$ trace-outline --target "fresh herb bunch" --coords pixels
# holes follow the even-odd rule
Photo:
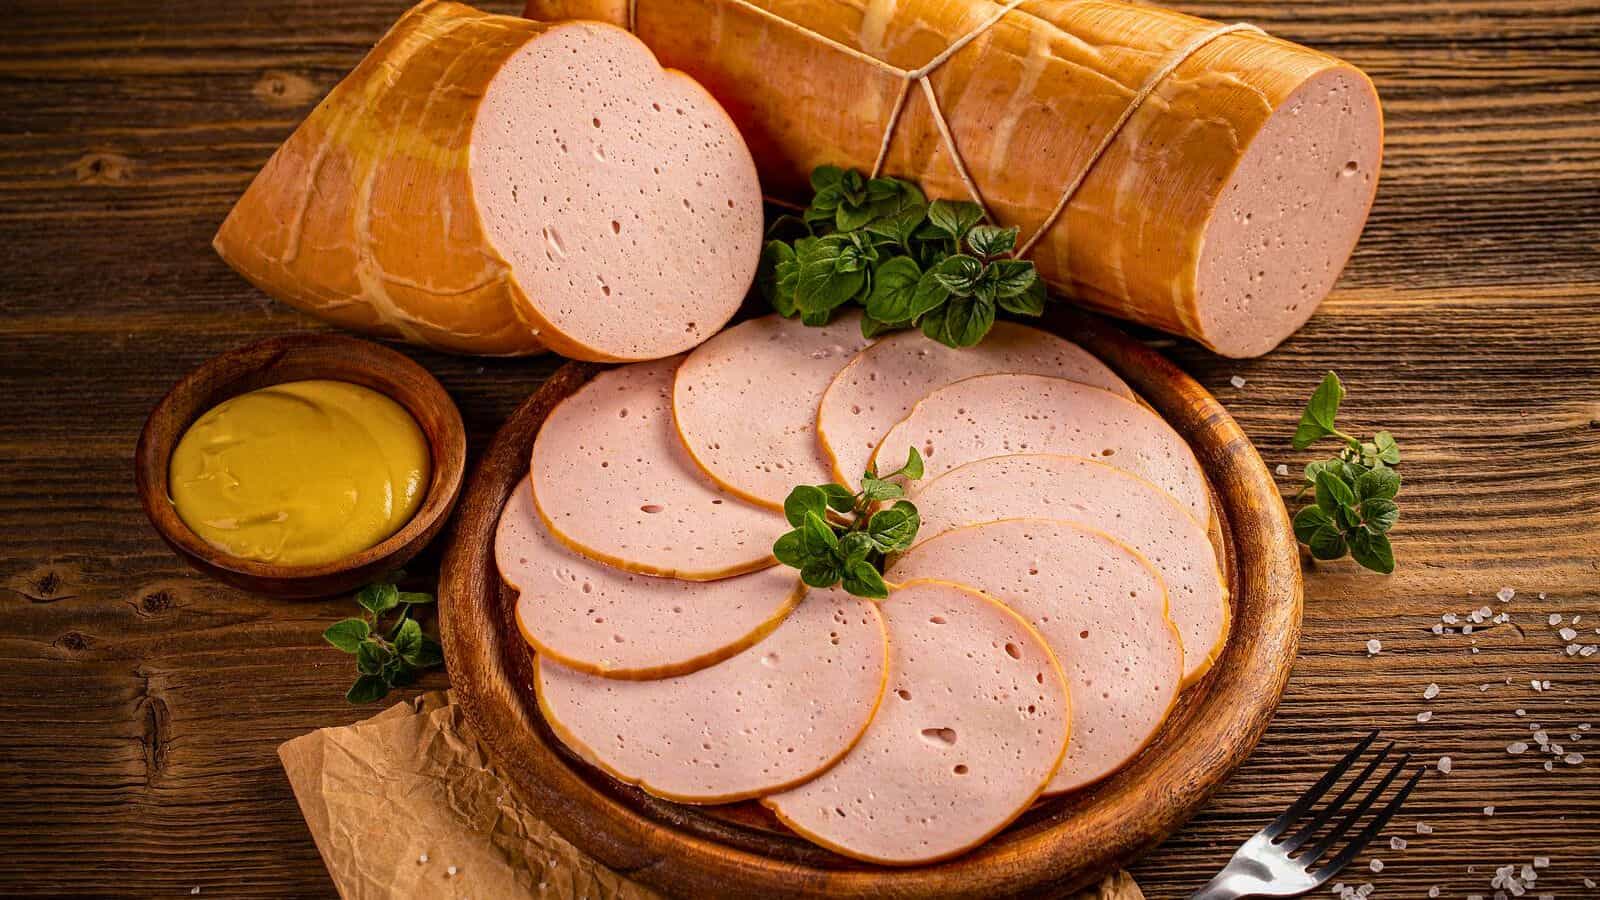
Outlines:
[[[1387,575],[1394,570],[1395,561],[1388,533],[1400,516],[1395,500],[1402,480],[1395,468],[1402,458],[1394,437],[1387,431],[1378,431],[1371,441],[1361,441],[1337,428],[1334,421],[1345,392],[1337,375],[1330,371],[1313,394],[1292,439],[1294,448],[1301,451],[1320,439],[1332,437],[1345,444],[1333,458],[1311,462],[1305,468],[1305,482],[1298,496],[1313,490],[1315,502],[1299,510],[1292,523],[1297,539],[1308,546],[1314,558],[1325,560],[1338,559],[1348,552],[1361,566]]]
[[[881,572],[885,555],[909,549],[921,524],[916,506],[904,498],[906,489],[894,478],[919,479],[923,473],[923,459],[913,446],[903,467],[880,478],[871,465],[863,476],[861,492],[853,492],[840,484],[804,485],[794,488],[785,500],[783,512],[794,529],[777,539],[772,552],[781,563],[799,569],[805,585],[823,590],[839,584],[850,594],[872,599],[885,599],[889,594]],[[883,501],[896,501],[887,508],[878,508]]]
[[[786,318],[798,315],[808,325],[825,325],[840,307],[852,303],[865,307],[861,333],[868,338],[888,330],[918,327],[929,337],[951,347],[969,347],[979,342],[991,328],[998,309],[1017,315],[1038,316],[1044,311],[1046,289],[1032,262],[1011,257],[1019,230],[982,224],[983,211],[976,203],[927,199],[914,182],[888,177],[868,179],[858,171],[822,165],[810,176],[815,198],[801,216],[783,216],[773,223],[761,260],[757,283],[775,310]]]
[[[359,676],[345,697],[352,704],[368,703],[384,698],[391,689],[413,683],[420,672],[443,664],[442,650],[437,640],[424,634],[419,623],[412,615],[413,606],[432,604],[435,598],[429,593],[400,591],[392,582],[368,585],[356,594],[355,599],[364,610],[362,617],[345,619],[329,627],[322,635],[327,642],[342,651],[355,655]],[[397,609],[399,617],[386,627],[381,624],[383,617]]]

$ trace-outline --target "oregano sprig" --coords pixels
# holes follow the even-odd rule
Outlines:
[[[411,684],[420,672],[443,664],[442,649],[437,640],[423,633],[420,624],[412,615],[412,607],[434,603],[435,598],[429,593],[400,591],[393,583],[379,583],[362,588],[354,597],[363,610],[362,617],[344,619],[325,630],[323,637],[331,645],[356,657],[358,677],[345,697],[352,704],[370,703],[385,697],[391,689]],[[396,610],[399,614],[390,624],[382,624],[383,618]]]
[[[782,216],[772,224],[758,273],[758,285],[775,310],[785,317],[799,316],[807,325],[824,325],[848,303],[865,307],[861,330],[867,338],[888,330],[918,327],[929,337],[952,347],[969,347],[981,341],[993,324],[998,310],[1029,317],[1043,313],[1047,291],[1032,262],[1011,257],[1019,229],[982,224],[983,210],[975,203],[940,199],[929,202],[915,183],[893,177],[867,178],[858,171],[823,165],[812,172],[813,202],[798,216]]]
[[[824,589],[839,585],[850,594],[872,599],[885,599],[889,593],[882,574],[885,557],[910,548],[921,524],[917,508],[905,498],[905,487],[894,479],[916,480],[923,475],[923,459],[913,446],[903,467],[880,477],[871,465],[863,475],[861,490],[854,492],[838,483],[796,486],[784,501],[784,513],[793,530],[779,537],[772,550],[779,562],[800,570],[802,582],[813,588]],[[887,501],[894,501],[886,508],[880,505]]]
[[[1297,540],[1307,545],[1315,559],[1335,560],[1349,553],[1356,562],[1373,571],[1388,574],[1394,570],[1395,560],[1388,533],[1400,516],[1395,500],[1402,482],[1396,468],[1402,458],[1396,441],[1388,431],[1378,431],[1370,441],[1362,441],[1339,429],[1334,422],[1345,392],[1337,375],[1330,371],[1312,394],[1291,442],[1300,451],[1325,438],[1335,438],[1344,444],[1334,457],[1309,463],[1305,469],[1305,483],[1297,497],[1311,490],[1315,501],[1295,514],[1293,526]]]

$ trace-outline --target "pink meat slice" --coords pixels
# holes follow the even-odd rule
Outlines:
[[[1185,441],[1160,416],[1127,398],[1073,381],[1048,376],[1007,374],[978,376],[938,389],[919,401],[910,414],[890,430],[878,447],[877,458],[897,465],[914,445],[925,459],[925,478],[931,479],[967,462],[994,456],[1028,453],[1046,453],[1090,457],[1147,479],[1169,493],[1197,520],[1210,522],[1208,490],[1198,463]]]
[[[860,353],[836,376],[824,394],[817,413],[817,433],[835,476],[847,484],[855,484],[882,438],[923,397],[941,387],[978,375],[1008,373],[1050,375],[1099,387],[1132,399],[1132,390],[1106,366],[1082,348],[1047,331],[1002,321],[975,347],[956,350],[930,340],[915,330],[889,335]]]
[[[1081,788],[1108,776],[1133,758],[1153,738],[1175,701],[1183,673],[1182,647],[1178,633],[1166,615],[1166,598],[1159,575],[1140,555],[1103,534],[1068,522],[1040,519],[1010,519],[952,530],[913,548],[891,567],[890,580],[941,579],[968,585],[1006,604],[1037,628],[1065,671],[1072,698],[1072,740],[1065,759],[1046,790],[1053,794]]]
[[[1006,606],[964,587],[938,581],[901,584],[881,606],[889,631],[889,688],[861,742],[837,765],[810,782],[762,801],[787,825],[814,842],[854,858],[882,864],[905,865],[930,862],[959,854],[996,834],[1030,805],[1057,769],[1067,743],[1071,704],[1060,668],[1039,635]]]
[[[771,545],[789,526],[779,514],[748,504],[717,486],[692,462],[678,438],[671,411],[672,379],[679,357],[626,366],[601,373],[550,412],[535,441],[530,471],[537,510],[553,536],[572,549],[592,559],[630,571],[689,580],[713,580],[774,565]]]
[[[884,624],[876,604],[837,591],[813,592],[764,640],[734,657],[689,674],[656,680],[626,681],[584,674],[539,656],[537,663],[537,692],[542,713],[561,740],[581,757],[618,778],[663,798],[690,803],[730,802],[788,789],[826,770],[846,754],[868,726],[881,697],[889,663]]]
[[[751,502],[778,510],[794,485],[832,482],[834,475],[816,440],[817,404],[838,371],[871,341],[861,337],[859,313],[848,313],[825,326],[813,327],[775,315],[750,320],[721,332],[688,355],[678,369],[674,389],[674,411],[681,439],[696,462],[721,486]]]
[[[1065,520],[1102,531],[1144,556],[1160,574],[1167,588],[1170,617],[1179,630],[1184,652],[1184,685],[1192,683],[1207,671],[1224,649],[1230,623],[1227,591],[1207,529],[1152,483],[1094,459],[1044,454],[1027,454],[986,458],[962,465],[928,482],[914,483],[912,497],[922,518],[918,541],[926,541],[955,528],[1008,518],[1049,518]]]
[[[471,181],[489,240],[508,262],[530,305],[557,335],[538,335],[560,352],[586,359],[620,361],[662,358],[690,349],[718,331],[739,308],[754,277],[764,227],[761,194],[753,160],[736,126],[706,90],[682,72],[662,69],[648,48],[625,32],[592,24],[550,30],[508,60],[490,84],[472,129]]]
[[[574,552],[552,538],[534,510],[530,483],[524,478],[503,508],[496,533],[496,560],[503,580],[519,592],[515,613],[522,635],[540,654],[575,669],[614,678],[658,678],[688,672],[716,663],[749,647],[777,627],[805,592],[793,570],[777,567],[713,582],[695,582],[636,574],[596,562]]]

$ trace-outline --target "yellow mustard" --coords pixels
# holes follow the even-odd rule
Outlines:
[[[169,462],[169,489],[177,514],[206,542],[230,555],[292,567],[336,561],[380,543],[401,528],[418,510],[430,477],[430,455],[423,431],[405,408],[379,391],[334,380],[310,380],[276,385],[231,398],[202,415],[183,435]]]

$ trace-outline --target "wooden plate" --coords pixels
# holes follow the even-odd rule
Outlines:
[[[1041,802],[988,844],[942,864],[894,870],[850,861],[789,834],[757,804],[699,808],[658,800],[608,777],[569,754],[546,728],[533,695],[531,655],[512,619],[514,593],[501,585],[494,561],[494,531],[502,505],[527,470],[534,435],[553,405],[589,380],[602,367],[575,363],[562,368],[513,414],[497,435],[471,479],[442,569],[439,590],[442,632],[453,685],[471,723],[526,802],[573,843],[617,871],[663,891],[687,897],[777,896],[994,898],[1066,891],[1085,885],[1165,839],[1195,813],[1251,752],[1275,710],[1295,656],[1301,625],[1302,594],[1298,551],[1278,489],[1252,444],[1217,400],[1170,362],[1095,317],[1063,309],[1047,325],[1091,350],[1114,369],[1190,442],[1211,482],[1234,611],[1232,637],[1222,659],[1202,681],[1186,692],[1157,738],[1129,767],[1086,791]]]

